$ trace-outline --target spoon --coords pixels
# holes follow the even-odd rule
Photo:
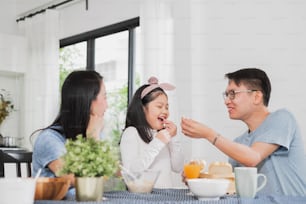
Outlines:
[[[42,169],[40,168],[37,173],[36,173],[34,181],[35,180],[36,182],[39,177],[41,173]]]

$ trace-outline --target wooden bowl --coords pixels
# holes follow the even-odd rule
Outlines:
[[[37,179],[36,184],[35,196],[35,200],[62,200],[65,196],[69,189],[70,185],[70,180],[66,178],[53,178],[45,177],[41,177]]]

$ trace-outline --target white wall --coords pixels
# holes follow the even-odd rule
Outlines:
[[[228,1],[224,0],[207,1],[199,0],[162,0],[154,1],[156,5],[166,2],[173,21],[173,30],[169,39],[173,42],[171,48],[166,47],[172,51],[174,72],[170,79],[175,82],[177,89],[175,93],[175,120],[179,124],[179,116],[188,116],[204,122],[228,138],[234,138],[245,130],[245,125],[238,121],[229,120],[221,95],[227,85],[223,74],[245,67],[258,67],[266,70],[271,79],[272,87],[270,110],[286,107],[294,113],[301,127],[305,142],[306,128],[304,124],[306,120],[306,97],[303,91],[306,81],[306,62],[304,58],[306,50],[306,12],[306,2],[285,0],[279,1],[245,0]],[[142,22],[144,1],[134,0],[90,0],[89,5],[89,10],[85,11],[85,4],[81,3],[60,9],[60,38],[66,37],[139,16]],[[226,160],[226,156],[221,153],[205,141],[193,140],[182,136],[187,156],[203,157],[209,161],[218,160]],[[142,42],[142,52],[147,53],[142,62],[145,66],[150,65],[150,59],[149,39]],[[4,24],[8,29],[15,26]],[[1,32],[7,29],[2,27]],[[157,73],[162,76],[163,72]]]
[[[306,45],[306,29],[303,25],[306,21],[305,14],[306,2],[276,1],[247,1],[243,0],[233,1],[199,1],[193,0],[191,4],[190,34],[191,38],[191,67],[192,77],[187,79],[186,82],[192,79],[192,91],[190,95],[192,103],[189,111],[193,117],[202,121],[217,130],[226,137],[233,138],[240,134],[245,127],[241,122],[228,120],[225,107],[220,93],[225,89],[224,73],[231,72],[244,67],[258,67],[264,69],[271,78],[272,90],[270,110],[286,107],[295,114],[305,136],[306,128],[303,124],[306,120],[305,112],[306,104],[306,98],[302,90],[306,83],[305,55]],[[198,152],[205,152],[208,156],[215,151],[198,148]]]
[[[0,33],[10,34],[14,34],[17,33],[17,27],[15,23],[16,7],[16,1],[14,0],[0,0]]]
[[[42,5],[47,4],[45,3],[52,1],[50,0],[0,0],[0,33],[10,34],[14,35],[18,33],[17,23],[16,22],[17,16],[35,8]]]

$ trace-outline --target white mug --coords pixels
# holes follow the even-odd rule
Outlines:
[[[234,168],[235,176],[235,180],[236,192],[238,196],[248,198],[254,198],[257,192],[263,188],[266,184],[267,180],[266,176],[263,174],[257,174],[257,168],[255,167],[236,167]],[[262,182],[260,186],[258,186],[258,180],[261,176],[262,178]]]

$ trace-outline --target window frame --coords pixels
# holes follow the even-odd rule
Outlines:
[[[79,34],[65,38],[60,40],[60,48],[82,42],[86,41],[87,43],[86,70],[95,70],[95,39],[101,37],[113,34],[124,31],[128,31],[128,97],[128,105],[132,97],[134,88],[134,74],[135,66],[134,62],[135,54],[135,29],[140,25],[139,21],[139,17],[138,17],[110,25],[90,31]]]

